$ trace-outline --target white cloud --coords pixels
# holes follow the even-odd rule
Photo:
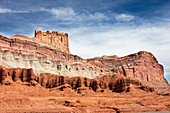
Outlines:
[[[24,11],[18,10],[14,10],[6,8],[1,8],[0,6],[0,13],[28,13],[30,11]]]
[[[74,16],[76,16],[76,15],[73,9],[71,8],[65,8],[61,7],[63,8],[53,9],[49,10],[50,13],[54,15],[56,19],[70,20],[74,20]]]
[[[166,18],[163,20],[168,21],[170,22],[170,18]]]
[[[13,11],[10,9],[4,8],[0,8],[0,13],[11,13]]]
[[[136,52],[143,50],[150,51],[160,57],[164,54],[166,56],[170,55],[170,53],[167,52],[170,51],[170,35],[169,31],[170,27],[165,27],[161,26],[157,27],[148,27],[144,26],[140,27],[116,27],[108,26],[106,27],[86,27],[67,30],[65,31],[69,31],[69,34],[71,38],[70,41],[71,45],[70,43],[72,53],[77,54],[84,57],[95,57],[95,55],[112,54],[117,54],[120,56],[128,55],[128,54]]]
[[[98,12],[92,13],[87,12],[89,11],[85,11],[81,13],[76,13],[72,8],[66,7],[59,7],[61,8],[57,8],[47,9],[41,8],[41,11],[45,11],[50,13],[58,20],[63,20],[76,22],[87,21],[96,20],[94,21],[109,20],[109,17],[106,15],[102,13]]]
[[[115,17],[116,20],[121,21],[130,21],[134,19],[135,17],[135,16],[127,14],[117,14]]]
[[[82,23],[90,25],[91,24],[96,23],[100,24],[99,22],[103,21],[107,21],[111,20],[112,22],[116,20],[119,21],[123,21],[128,22],[134,20],[135,16],[134,15],[126,14],[127,13],[120,14],[109,11],[106,13],[98,12],[90,13],[89,11],[85,10],[82,9],[81,11],[77,12],[72,8],[68,7],[58,7],[60,8],[45,9],[47,8],[42,8],[38,11],[43,11],[47,12],[51,14],[55,17],[56,20],[60,20],[65,22],[66,23],[72,24],[74,24],[78,23],[80,26]],[[66,22],[65,21],[68,21]]]
[[[109,20],[109,17],[103,14],[103,13],[95,12],[97,13],[87,15],[87,18],[91,20]]]

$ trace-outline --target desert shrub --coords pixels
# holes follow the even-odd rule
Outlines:
[[[82,107],[87,107],[84,105],[82,105]]]
[[[56,101],[56,99],[55,98],[51,98],[47,100]]]
[[[65,96],[65,94],[61,94],[59,95]]]
[[[77,103],[80,103],[80,100],[76,100]]]
[[[135,103],[140,104],[141,104],[142,101],[138,101]]]

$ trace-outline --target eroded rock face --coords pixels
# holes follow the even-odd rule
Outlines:
[[[77,93],[82,93],[82,90],[91,90],[95,92],[103,92],[106,90],[110,90],[113,92],[118,92],[129,91],[130,84],[132,84],[138,86],[143,90],[151,92],[155,91],[153,90],[155,89],[148,87],[140,85],[142,84],[137,80],[128,78],[120,75],[106,76],[106,75],[102,77],[98,78],[92,79],[81,77],[75,77],[69,78],[71,77],[65,77],[60,75],[56,75],[48,73],[43,73],[38,77],[34,74],[32,69],[23,69],[19,68],[13,69],[8,69],[4,67],[0,66],[0,83],[3,85],[9,85],[15,83],[13,82],[22,83],[26,82],[31,85],[36,85],[38,84],[46,88],[53,88],[68,84],[70,87],[72,89],[77,91]]]
[[[52,33],[48,32],[50,31],[44,32],[42,32],[37,29],[36,28],[35,34],[35,38],[38,38],[39,39],[44,43],[48,44],[51,48],[59,50],[64,52],[69,53],[68,37],[68,34],[66,33],[64,34],[57,31],[52,31]]]
[[[88,63],[83,59],[75,55],[69,54],[59,51],[55,49],[47,48],[49,47],[40,44],[31,39],[27,38],[23,36],[18,36],[18,35],[11,38],[7,38],[2,36],[0,36],[0,45],[1,43],[0,50],[0,65],[4,66],[8,68],[32,68],[35,73],[35,74],[39,75],[41,73],[49,73],[62,75],[72,77],[78,76],[82,76],[90,78],[94,78],[96,77],[104,74],[104,72],[100,72],[100,68],[92,65]]]
[[[85,85],[92,84],[90,85],[96,87],[91,87],[94,91],[98,89],[98,83],[100,88],[109,87],[110,88],[114,86],[112,83],[108,86],[108,84],[102,84],[95,78],[104,76],[105,75],[111,75],[109,76],[117,75],[126,77],[126,78],[139,80],[142,84],[146,86],[153,87],[158,90],[163,89],[168,89],[169,85],[164,77],[164,70],[162,65],[158,63],[155,57],[150,53],[142,51],[140,52],[123,57],[117,57],[116,55],[112,56],[108,56],[98,57],[90,59],[85,60],[80,57],[76,55],[69,54],[68,40],[68,36],[69,35],[53,31],[51,34],[49,31],[43,32],[36,30],[35,37],[31,38],[25,37],[27,36],[17,35],[10,38],[4,37],[0,35],[0,65],[6,67],[10,69],[17,68],[32,68],[34,73],[38,76],[40,75],[39,81],[42,86],[54,87],[57,85],[50,81],[57,78],[50,79],[48,85],[43,81],[44,79],[48,80],[47,78],[52,75],[46,75],[47,77],[41,75],[43,73],[49,73],[53,74],[66,76],[71,77],[75,77],[79,76],[78,81],[82,81],[81,77],[85,77],[89,79],[95,79],[91,82],[87,81]],[[126,86],[127,81],[123,80],[118,82],[116,87],[124,87],[120,84],[125,84]],[[73,87],[77,87],[72,80]],[[80,92],[84,89],[81,87]],[[114,90],[119,91],[115,87]]]
[[[125,76],[127,77],[136,78],[140,80],[149,81],[158,81],[165,82],[164,75],[164,70],[162,65],[158,63],[158,62],[154,56],[150,53],[142,51],[137,53],[136,53],[128,56],[115,58],[95,59],[87,59],[87,61],[95,65],[100,66],[103,68],[110,70],[114,73],[120,74]]]
[[[158,63],[157,59],[150,53],[148,52],[143,51],[123,57],[116,57],[118,58],[112,57],[114,58],[108,57],[110,58],[104,57],[106,58],[100,57],[91,59],[87,59],[87,61],[94,65],[99,66],[102,68],[110,70],[111,72],[108,73],[114,74],[118,74],[122,75],[126,77],[133,78],[140,80],[142,83],[143,84],[154,87],[159,89],[160,88],[162,87],[164,89],[165,87],[165,89],[169,88],[168,84],[165,78],[164,77],[164,70],[162,65]]]
[[[32,69],[22,69],[18,68],[14,69],[8,69],[4,67],[0,66],[0,83],[6,85],[12,84],[14,82],[26,82],[33,83],[30,81],[35,80],[36,80],[36,75],[34,74]]]
[[[130,90],[129,88],[131,84],[132,84],[139,87],[141,89],[149,92],[153,92],[154,90],[153,88],[145,86],[142,86],[141,82],[137,80],[124,77],[120,75],[106,76],[106,75],[102,77],[93,79],[91,79],[80,77],[71,77],[73,78],[66,77],[59,75],[55,75],[47,73],[42,73],[38,78],[37,82],[41,84],[43,87],[48,88],[52,88],[61,86],[67,84],[69,84],[71,88],[75,90],[79,93],[82,93],[82,90],[87,90],[87,87],[89,90],[93,90],[95,92],[103,92],[106,90],[110,90],[113,92],[122,92],[124,91],[129,92]]]

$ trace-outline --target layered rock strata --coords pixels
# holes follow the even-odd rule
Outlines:
[[[164,71],[163,67],[151,53],[143,51],[126,56],[125,57],[109,56],[98,57],[86,60],[76,55],[69,54],[68,38],[68,34],[59,33],[54,31],[52,33],[48,32],[50,31],[44,32],[37,30],[35,32],[35,37],[31,38],[25,37],[27,36],[18,35],[8,38],[0,35],[0,65],[5,67],[9,69],[20,68],[27,68],[25,69],[31,68],[33,72],[37,76],[41,76],[38,80],[41,85],[42,84],[47,84],[42,80],[44,82],[39,81],[41,78],[43,73],[49,73],[57,75],[61,75],[71,77],[85,77],[89,79],[93,79],[101,77],[108,75],[113,76],[118,75],[127,79],[134,79],[140,81],[140,84],[147,86],[153,87],[159,91],[163,89],[169,89],[169,85],[164,77]],[[2,84],[3,82],[2,78],[1,76]],[[52,87],[47,85],[45,86]],[[70,83],[65,82],[68,84]],[[48,74],[45,75],[48,76]]]
[[[153,54],[152,54],[148,52],[143,51],[123,57],[108,56],[100,57],[89,59],[87,59],[88,62],[96,66],[101,67],[101,68],[110,70],[112,72],[109,74],[118,74],[122,75],[126,77],[133,78],[140,80],[143,84],[154,87],[155,88],[159,90],[160,89],[169,89],[169,85],[168,83],[164,77],[164,69],[162,65],[158,63],[157,59],[155,58]]]
[[[96,66],[94,66],[89,63],[88,63],[83,59],[75,55],[64,53],[66,52],[59,51],[55,49],[52,49],[39,43],[38,43],[31,39],[27,38],[23,38],[23,36],[17,36],[10,38],[0,36],[0,65],[4,66],[8,68],[31,68],[34,70],[35,74],[39,75],[41,73],[49,73],[62,75],[71,77],[78,76],[82,76],[90,78],[94,78],[101,75],[104,75],[104,72],[100,72],[101,68]]]
[[[25,82],[26,85],[38,85],[38,84],[46,88],[51,88],[60,87],[60,90],[62,90],[67,87],[68,87],[74,90],[78,93],[82,93],[87,90],[91,90],[95,92],[105,92],[105,90],[110,90],[113,92],[125,92],[123,91],[129,92],[130,90],[130,86],[131,84],[136,86],[140,89],[149,92],[153,92],[154,90],[153,88],[145,86],[141,86],[143,85],[137,80],[128,78],[120,75],[106,76],[106,75],[102,77],[94,79],[85,78],[81,77],[71,77],[73,78],[65,77],[60,75],[56,75],[48,73],[43,73],[38,76],[38,77],[34,74],[32,69],[22,69],[18,68],[14,69],[8,69],[4,67],[0,66],[0,83],[4,85],[9,85],[14,83],[15,82],[22,84]]]
[[[35,31],[35,40],[36,38],[38,39],[44,43],[48,44],[51,48],[59,50],[64,52],[69,53],[69,49],[68,38],[68,34],[66,33],[64,34],[57,31],[53,31],[50,33],[49,31],[45,32],[42,32],[37,29]]]

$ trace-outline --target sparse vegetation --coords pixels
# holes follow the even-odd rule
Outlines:
[[[53,101],[57,101],[56,100],[55,98],[51,98],[47,100]]]
[[[51,98],[47,100],[52,101],[56,104],[56,103],[58,100],[54,98]]]
[[[99,104],[102,102],[98,101],[98,105]]]
[[[51,104],[51,106],[55,106],[55,104]]]
[[[65,94],[61,94],[59,95],[65,96]]]
[[[77,103],[80,103],[80,100],[76,100]]]
[[[87,107],[84,105],[82,105],[82,107]]]
[[[142,101],[138,101],[135,103],[140,104],[142,103]]]

